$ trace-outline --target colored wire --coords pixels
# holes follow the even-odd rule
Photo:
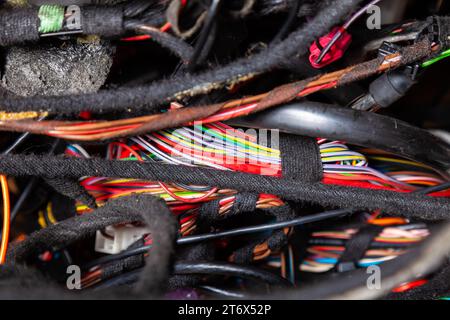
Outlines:
[[[445,51],[444,51],[438,55],[438,56],[434,58],[424,62],[421,66],[422,68],[426,68],[440,61],[449,57],[450,57],[450,49],[449,49]]]
[[[275,88],[268,92],[249,97],[197,107],[191,106],[156,114],[127,119],[107,121],[74,122],[64,121],[49,121],[37,122],[32,120],[10,121],[0,122],[0,127],[4,130],[25,131],[73,140],[86,141],[105,140],[127,136],[138,135],[167,128],[169,123],[171,127],[175,127],[192,124],[197,120],[207,123],[221,121],[254,113],[285,103],[300,97],[304,97],[310,94],[340,86],[414,62],[427,57],[439,48],[430,47],[428,40],[424,40],[393,54],[386,56],[383,61],[376,59],[368,61],[317,77],[307,79]],[[268,102],[266,98],[276,93],[284,99],[272,99]]]
[[[231,237],[263,232],[278,229],[282,229],[306,224],[344,216],[352,213],[348,210],[333,210],[302,217],[283,222],[278,222],[249,227],[240,228],[221,232],[198,235],[181,238],[177,240],[177,245],[184,245],[213,240],[226,237]],[[104,256],[88,264],[84,268],[87,270],[92,268],[92,267],[127,258],[135,255],[147,253],[151,247],[150,245],[123,251],[119,254]]]
[[[4,264],[6,257],[8,246],[9,241],[10,225],[10,200],[8,184],[6,176],[0,175],[0,181],[2,190],[3,206],[3,221],[2,236],[0,248],[0,264]]]

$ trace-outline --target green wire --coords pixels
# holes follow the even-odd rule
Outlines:
[[[212,135],[223,140],[230,142],[231,144],[235,144],[238,146],[239,146],[244,149],[247,149],[255,151],[260,151],[260,149],[258,148],[252,147],[254,146],[244,144],[235,138],[225,135],[223,135],[215,131],[205,127],[197,125],[198,128],[205,132],[207,132]]]
[[[65,10],[63,6],[57,5],[42,5],[39,9],[38,16],[40,20],[39,32],[43,34],[46,33],[56,32],[61,30],[63,26]]]
[[[450,57],[450,49],[447,50],[443,52],[438,56],[425,62],[421,65],[422,68],[426,68],[448,57]]]

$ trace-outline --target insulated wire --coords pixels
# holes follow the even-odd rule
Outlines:
[[[8,184],[6,176],[0,175],[0,181],[2,190],[3,206],[3,221],[2,236],[0,250],[0,264],[4,264],[6,259],[6,255],[8,247],[10,228],[10,200]]]
[[[353,15],[352,15],[350,19],[346,21],[344,25],[342,26],[342,30],[337,31],[329,43],[325,46],[316,60],[316,63],[320,63],[333,46],[339,39],[342,35],[344,29],[344,31],[348,29],[351,25],[355,21],[362,15],[372,6],[376,4],[382,0],[372,0],[372,1],[362,8],[357,12]]]
[[[306,224],[343,216],[352,213],[347,209],[340,210],[334,210],[297,218],[289,221],[271,223],[255,226],[234,229],[228,231],[192,236],[182,238],[178,238],[177,243],[179,245],[184,245],[222,238],[262,232],[277,229],[282,229]],[[151,245],[139,247],[124,251],[118,254],[105,256],[93,261],[85,266],[85,269],[89,269],[95,266],[130,257],[135,255],[147,253],[150,248],[151,250]]]
[[[108,121],[103,120],[86,122],[52,121],[39,122],[30,120],[13,121],[15,120],[0,122],[1,130],[22,131],[28,131],[39,134],[44,134],[71,140],[87,141],[104,140],[127,136],[134,136],[149,132],[160,130],[170,127],[176,127],[191,124],[198,120],[207,123],[222,121],[255,113],[320,91],[330,89],[372,76],[425,58],[440,49],[438,46],[431,46],[430,42],[426,39],[410,46],[403,47],[401,51],[387,56],[382,61],[375,59],[330,73],[281,86],[267,92],[253,96],[197,107],[191,106],[165,112],[133,118]],[[282,98],[278,99],[266,99],[275,93]]]

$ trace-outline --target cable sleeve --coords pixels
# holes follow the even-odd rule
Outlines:
[[[196,185],[213,185],[220,188],[257,193],[275,194],[285,200],[302,201],[327,206],[340,207],[361,210],[376,210],[380,209],[389,213],[431,220],[440,220],[450,218],[450,199],[430,197],[424,195],[372,189],[365,189],[315,183],[250,174],[195,167],[189,167],[151,162],[137,162],[97,159],[99,158],[84,159],[53,156],[22,155],[0,155],[0,172],[12,176],[38,176],[51,178],[62,177],[75,179],[85,176],[118,177],[142,179],[152,181],[172,182]]]
[[[39,30],[40,21],[38,17],[38,12],[36,8],[24,8],[17,10],[4,10],[0,11],[0,46],[7,46],[15,44],[19,44],[30,41],[35,41],[39,40]]]

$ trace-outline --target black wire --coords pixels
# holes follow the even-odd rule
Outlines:
[[[128,18],[135,17],[143,13],[150,7],[154,4],[150,1],[146,0],[135,0],[128,3],[124,6],[123,13],[124,17]]]
[[[26,140],[31,133],[29,132],[25,132],[20,135],[7,149],[3,151],[3,154],[8,154],[18,147],[21,144]],[[44,116],[42,116],[38,118],[38,121],[41,121],[45,119],[46,117]]]
[[[277,275],[266,270],[250,266],[246,266],[222,262],[203,262],[195,261],[191,262],[186,261],[184,262],[177,262],[174,266],[174,274],[180,274],[184,275],[189,274],[200,274],[215,275],[230,276],[252,280],[261,281],[270,285],[281,287],[292,287],[292,284],[287,280]]]
[[[39,177],[32,177],[27,184],[20,196],[15,203],[15,204],[11,211],[10,217],[10,221],[13,222],[17,214],[25,203],[29,196],[34,190],[39,181]],[[55,140],[51,147],[50,151],[49,149],[49,154],[53,154],[58,147],[61,141],[58,139],[59,140]]]
[[[96,266],[102,265],[113,262],[118,260],[122,260],[132,256],[143,254],[147,253],[150,248],[151,250],[152,245],[145,245],[147,246],[136,247],[138,248],[129,249],[117,254],[103,256],[88,263],[83,266],[83,270],[88,270]]]
[[[145,111],[160,109],[162,103],[166,103],[168,98],[176,95],[180,98],[179,93],[186,97],[188,91],[190,97],[207,93],[205,90],[196,90],[200,88],[208,88],[208,92],[214,89],[210,87],[211,83],[217,84],[213,88],[218,89],[231,83],[245,75],[266,72],[280,66],[294,55],[306,53],[312,41],[323,34],[353,10],[362,0],[334,0],[320,10],[313,19],[296,31],[290,34],[288,38],[268,49],[253,55],[251,59],[244,57],[238,59],[225,66],[221,66],[194,76],[187,73],[171,79],[166,79],[145,86],[116,88],[108,90],[101,90],[95,93],[58,96],[41,96],[22,98],[5,97],[2,101],[2,110],[15,112],[36,110],[43,111],[49,111],[53,113],[76,114],[83,110],[92,111],[103,113],[128,109],[132,106],[134,110]]]
[[[199,38],[196,44],[195,43],[194,51],[191,57],[188,67],[189,70],[192,71],[200,64],[202,59],[206,58],[207,54],[204,50],[206,49],[209,50],[212,46],[211,44],[205,47],[214,25],[216,24],[216,17],[219,11],[221,3],[221,0],[212,0],[211,4],[208,10],[204,24],[202,29],[200,32]]]
[[[289,14],[285,22],[272,41],[272,44],[280,41],[283,40],[290,30],[293,24],[294,23],[300,8],[301,1],[299,0],[293,0],[293,2],[292,6],[289,10]]]
[[[14,221],[17,214],[25,203],[28,198],[29,194],[30,195],[37,185],[39,181],[39,177],[32,177],[29,181],[16,201],[13,208],[12,208],[10,216],[10,221],[12,222]]]
[[[195,243],[219,238],[236,236],[262,232],[276,229],[280,229],[288,227],[293,227],[309,223],[321,221],[327,219],[341,217],[353,213],[354,211],[347,209],[339,209],[297,218],[289,221],[264,224],[256,226],[246,227],[220,232],[184,237],[177,240],[178,245],[192,244]],[[127,250],[118,254],[105,256],[99,258],[83,266],[83,270],[88,270],[96,266],[102,265],[127,258],[136,255],[147,253],[150,248],[151,250],[151,245],[148,245]],[[449,188],[450,182],[438,186],[430,187],[413,192],[415,193],[428,194],[444,190]]]
[[[440,185],[429,187],[415,191],[415,193],[420,194],[428,194],[443,191],[449,189],[450,189],[450,182],[447,182]]]
[[[239,228],[221,232],[198,235],[184,237],[177,240],[177,245],[182,245],[191,244],[208,240],[212,240],[220,238],[238,236],[284,228],[297,226],[343,216],[350,214],[354,212],[348,209],[339,209],[297,218],[289,221],[271,223],[248,227]],[[147,253],[151,246],[144,246],[124,251],[118,254],[101,257],[85,265],[84,268],[87,269],[100,265],[127,258],[135,255]],[[430,187],[416,191],[413,193],[428,194],[443,190],[448,189],[450,182],[438,186]]]
[[[190,191],[202,192],[206,192],[211,191],[212,188],[208,186],[197,186],[189,185],[181,183],[173,183],[173,185],[177,186],[183,189]]]
[[[39,179],[36,177],[32,177],[22,193],[15,203],[15,204],[10,214],[10,221],[13,222],[18,212],[25,202],[28,196],[34,189]],[[7,149],[3,151],[3,154],[8,154],[14,150],[26,140],[30,134],[30,132],[25,132],[18,137]],[[38,121],[42,121],[45,117],[39,117]]]
[[[8,154],[18,147],[21,144],[27,139],[30,134],[29,132],[26,132],[22,134],[7,148],[7,149],[3,151],[3,154]]]
[[[222,297],[228,298],[243,299],[247,296],[246,295],[241,293],[232,291],[225,289],[207,285],[203,285],[199,287],[199,288],[214,294],[218,295]]]
[[[339,217],[353,213],[348,209],[340,209],[338,210],[334,210],[297,218],[288,221],[271,223],[254,226],[239,228],[221,232],[189,236],[177,239],[177,244],[181,245],[185,244],[189,244],[226,237],[231,237],[256,233],[277,229],[281,229],[289,227],[293,227],[306,224]]]
[[[352,211],[348,209],[343,209],[339,210],[334,210],[297,218],[289,221],[271,223],[248,227],[239,228],[231,230],[220,232],[184,237],[177,240],[177,245],[184,245],[189,244],[226,237],[236,236],[262,232],[271,230],[297,226],[305,224],[343,216],[352,213]],[[99,258],[85,265],[83,268],[87,270],[95,266],[96,266],[127,258],[135,255],[147,253],[151,246],[151,245],[125,250],[119,254],[104,256]]]
[[[271,286],[285,288],[292,287],[292,284],[288,281],[280,276],[260,268],[253,267],[221,262],[215,262],[193,261],[185,262],[181,261],[175,263],[173,274],[178,275],[203,275],[201,274],[210,275],[230,276],[248,280],[259,281]],[[133,270],[133,271],[119,275],[116,277],[106,280],[94,289],[102,289],[132,283],[138,281],[141,273],[140,270]],[[225,295],[236,298],[244,298],[244,295],[238,294],[204,285],[204,289],[218,293],[224,296]]]

